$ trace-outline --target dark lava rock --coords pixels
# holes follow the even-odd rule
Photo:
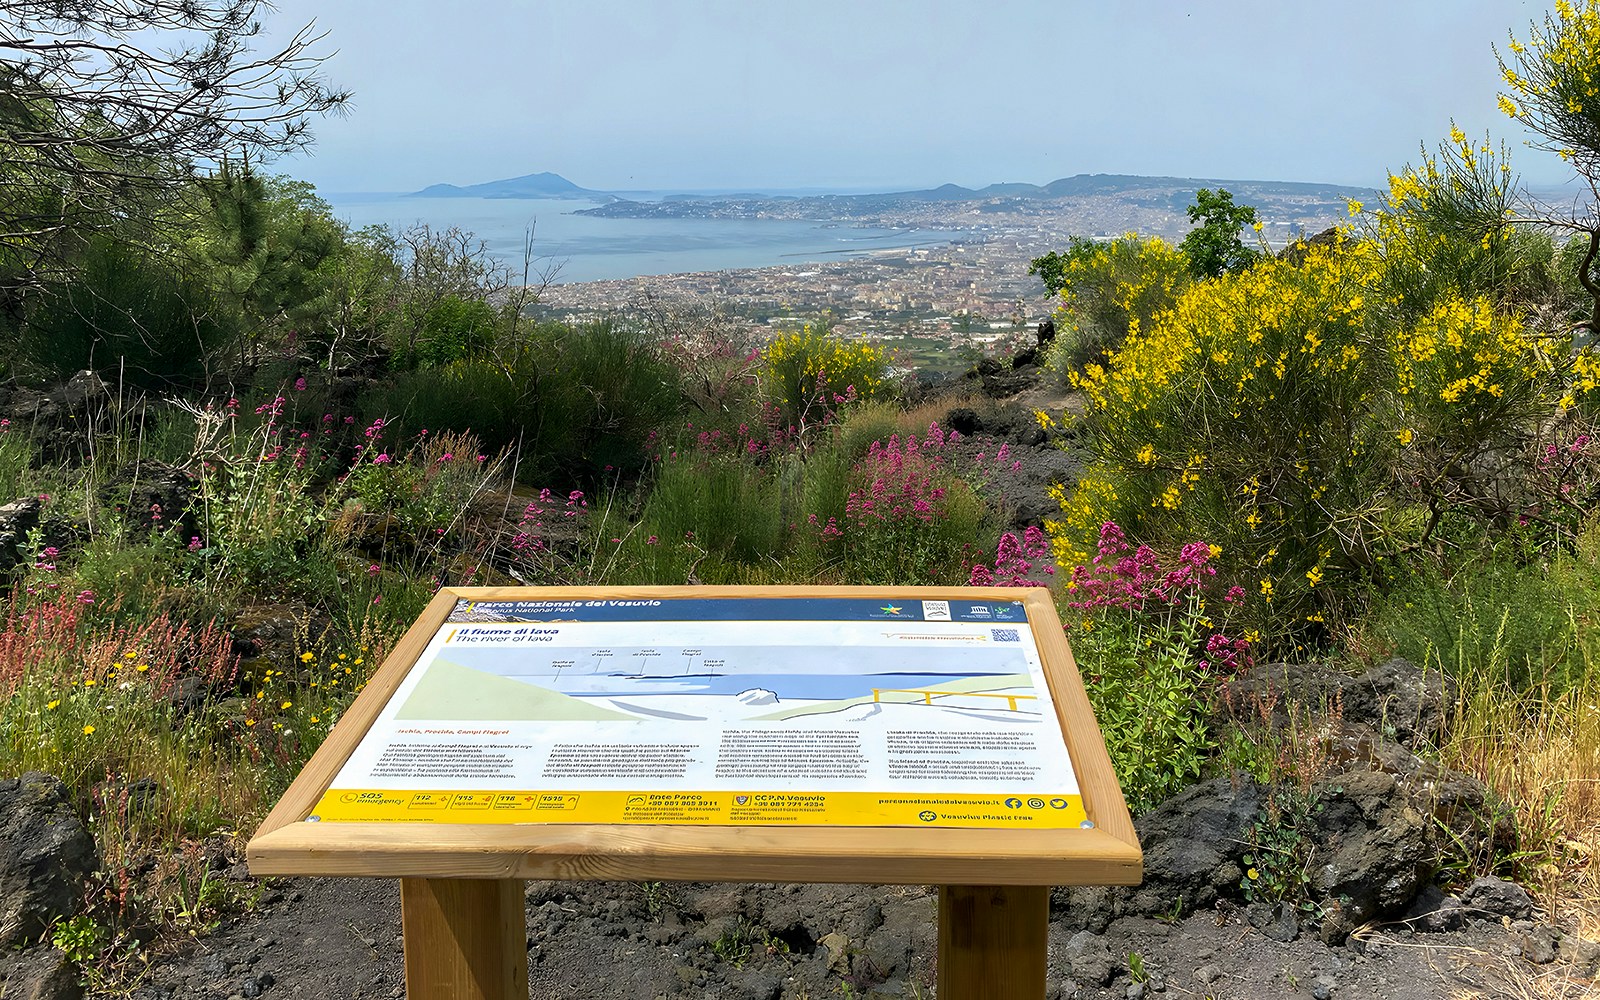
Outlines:
[[[1410,747],[1420,740],[1432,739],[1444,733],[1448,708],[1456,699],[1455,680],[1439,671],[1427,671],[1405,659],[1394,658],[1375,666],[1345,686],[1343,698],[1345,715],[1369,722],[1404,745]]]
[[[1292,942],[1299,934],[1298,914],[1292,905],[1285,903],[1272,904],[1262,903],[1253,903],[1246,908],[1247,919],[1269,939],[1284,943]]]
[[[1193,786],[1139,818],[1135,823],[1144,854],[1144,881],[1131,889],[1076,888],[1058,889],[1051,903],[1070,925],[1103,928],[1110,917],[1131,914],[1158,916],[1210,907],[1220,898],[1237,897],[1244,872],[1240,858],[1248,849],[1248,828],[1257,818],[1262,805],[1259,787],[1248,775],[1237,774],[1232,778],[1215,778]]]
[[[1180,898],[1185,911],[1211,906],[1218,897],[1237,890],[1244,873],[1239,860],[1248,849],[1247,831],[1262,806],[1257,783],[1241,773],[1231,778],[1217,778],[1195,785],[1142,816],[1135,824],[1144,850],[1144,882],[1134,890],[1126,911],[1151,916],[1170,913]]]
[[[1225,701],[1229,711],[1240,719],[1253,719],[1258,711],[1270,705],[1273,724],[1286,725],[1290,711],[1310,711],[1317,716],[1338,713],[1346,725],[1356,724],[1368,727],[1383,738],[1408,748],[1443,733],[1447,706],[1455,701],[1454,681],[1439,673],[1426,671],[1407,660],[1395,657],[1354,678],[1332,667],[1319,664],[1264,663],[1245,671],[1228,682]]]
[[[1107,943],[1093,932],[1080,931],[1069,940],[1064,951],[1073,976],[1076,981],[1102,987],[1108,985],[1121,970],[1122,964],[1120,959],[1113,955]]]
[[[1405,914],[1407,922],[1417,930],[1427,932],[1444,932],[1457,929],[1463,925],[1469,915],[1458,896],[1445,894],[1439,887],[1430,885],[1424,888]]]
[[[59,919],[76,915],[82,907],[81,881],[99,864],[93,840],[71,805],[65,785],[56,777],[31,771],[18,778],[0,781],[0,947],[18,946],[40,938]]]
[[[190,509],[199,491],[199,477],[183,469],[161,463],[145,462],[128,470],[106,483],[100,492],[107,507],[122,508],[123,522],[137,530],[158,530],[175,525],[183,541],[197,536],[200,530]]]
[[[9,952],[0,957],[0,996],[10,1000],[80,1000],[85,995],[78,970],[60,950],[49,946],[40,946],[25,951]]]
[[[33,555],[24,551],[27,544],[29,533],[39,526],[41,503],[36,497],[24,497],[0,506],[0,573],[8,570]]]
[[[244,608],[236,617],[229,631],[234,651],[240,655],[244,667],[249,671],[260,664],[279,669],[299,669],[301,665],[296,657],[304,613],[295,607],[265,604]]]
[[[1339,901],[1348,920],[1359,923],[1409,905],[1434,869],[1434,853],[1429,820],[1400,793],[1394,775],[1375,771],[1353,771],[1325,780],[1316,790],[1321,803],[1314,816],[1316,847],[1311,886],[1318,899]]]
[[[80,371],[61,386],[45,392],[23,388],[0,390],[0,419],[9,420],[12,433],[25,428],[41,455],[49,460],[85,452],[93,433],[107,429],[111,395],[106,383],[91,371]]]
[[[944,425],[947,429],[955,431],[967,437],[973,436],[984,429],[984,425],[980,416],[975,410],[967,407],[959,407],[949,411],[945,418]]]
[[[1551,927],[1534,927],[1518,935],[1516,939],[1517,946],[1523,957],[1532,963],[1542,965],[1551,963],[1557,956],[1557,934]]]
[[[1532,899],[1523,888],[1511,882],[1492,876],[1483,876],[1475,879],[1461,894],[1461,901],[1464,906],[1479,913],[1521,919],[1529,917],[1534,909]]]

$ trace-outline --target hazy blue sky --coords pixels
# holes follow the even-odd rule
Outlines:
[[[326,74],[356,94],[350,117],[321,121],[314,155],[278,164],[328,191],[405,191],[440,181],[464,184],[547,170],[596,188],[843,187],[888,188],[1015,181],[1043,182],[1076,173],[1109,172],[1240,179],[1271,178],[1374,185],[1446,134],[1451,116],[1474,135],[1487,128],[1514,143],[1513,165],[1532,183],[1560,182],[1567,174],[1552,155],[1521,148],[1524,136],[1494,108],[1499,75],[1491,47],[1545,14],[1545,0],[1213,0],[1206,2],[1087,0],[543,0],[521,3],[478,0],[279,0],[269,27],[278,34],[313,18],[328,33]]]

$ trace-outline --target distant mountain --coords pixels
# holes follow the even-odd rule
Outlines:
[[[767,194],[755,192],[732,194],[697,192],[673,193],[610,192],[584,188],[555,173],[544,172],[464,186],[442,183],[411,193],[409,197],[468,197],[498,199],[562,199],[600,201],[604,205],[578,213],[617,217],[649,217],[697,214],[714,205],[741,205],[747,208],[759,202],[803,203],[864,209],[874,206],[964,202],[997,203],[998,199],[1047,200],[1107,196],[1169,202],[1180,212],[1199,187],[1225,187],[1242,201],[1265,197],[1367,198],[1372,193],[1366,189],[1318,183],[1209,179],[1107,174],[1080,174],[1039,185],[1017,182],[995,183],[977,190],[950,183],[931,189],[876,193]]]
[[[604,192],[581,188],[556,173],[542,172],[518,177],[465,186],[442,183],[432,185],[419,191],[410,193],[407,197],[466,197],[512,199],[538,199],[609,200],[614,197]]]

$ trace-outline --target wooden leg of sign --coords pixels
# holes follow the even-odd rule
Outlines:
[[[527,1000],[529,994],[523,881],[515,880],[405,878],[400,881],[407,997],[411,1000]]]
[[[939,930],[937,972],[937,994],[940,1000],[1042,1000],[1045,993],[1049,887],[1034,886],[942,886],[939,898]]]

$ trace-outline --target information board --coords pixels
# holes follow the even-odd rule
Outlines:
[[[1023,600],[931,597],[923,591],[903,598],[795,597],[526,600],[459,600],[306,818],[308,822],[425,822],[459,824],[811,825],[1062,829],[1090,826]]]

